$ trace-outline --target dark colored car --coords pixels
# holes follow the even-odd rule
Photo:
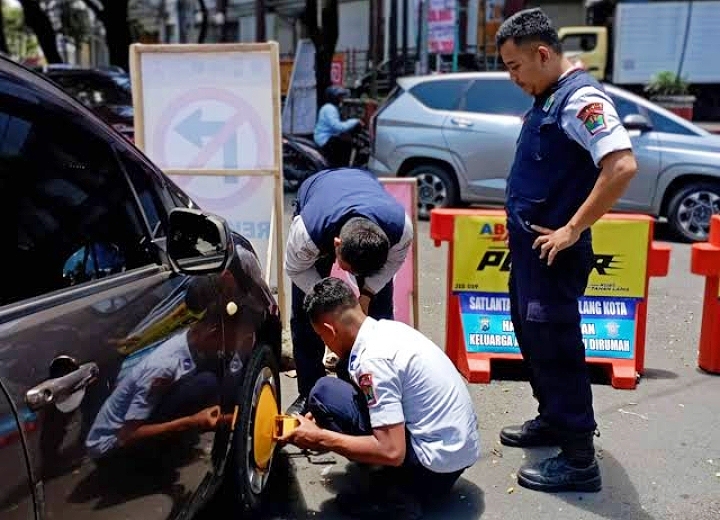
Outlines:
[[[281,324],[278,306],[261,274],[260,263],[249,242],[218,217],[203,212],[131,144],[80,103],[40,75],[0,57],[0,164],[3,190],[18,223],[18,250],[5,270],[0,311],[0,517],[4,520],[43,518],[96,520],[189,518],[222,485],[243,509],[254,509],[262,503],[274,459],[273,425],[280,407],[279,368]]]
[[[64,65],[50,65],[40,70],[44,74],[97,114],[101,118],[122,134],[130,139],[134,139],[133,105],[130,78],[128,74],[121,69],[115,67],[93,68],[86,68]]]

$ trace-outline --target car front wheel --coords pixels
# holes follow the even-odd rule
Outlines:
[[[703,182],[696,182],[683,187],[673,196],[668,205],[668,212],[667,217],[669,225],[676,238],[685,242],[696,242],[708,240],[711,215],[720,213],[720,184]]]
[[[456,182],[452,174],[445,169],[437,165],[429,164],[414,167],[408,172],[407,176],[417,178],[418,198],[418,218],[421,220],[429,220],[431,209],[451,207],[457,204],[459,196]]]
[[[273,436],[275,416],[280,413],[281,405],[278,361],[270,346],[262,344],[256,347],[246,368],[242,384],[240,405],[234,435],[233,457],[234,467],[230,470],[234,485],[233,493],[238,504],[247,511],[256,511],[261,505],[269,483],[276,445]]]

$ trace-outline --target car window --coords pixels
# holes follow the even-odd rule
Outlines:
[[[629,115],[642,115],[646,117],[648,116],[644,108],[631,101],[616,95],[610,94],[609,95],[621,121]]]
[[[498,79],[496,80],[476,80],[465,95],[464,110],[471,112],[500,115],[509,115],[522,116],[532,107],[533,99],[510,81]]]
[[[142,161],[128,152],[122,151],[120,155],[120,159],[135,191],[139,201],[143,208],[147,223],[154,239],[166,236],[167,214],[166,206],[176,206],[169,193],[156,181],[156,174]],[[163,200],[164,196],[168,198]]]
[[[597,47],[597,35],[593,34],[572,34],[565,36],[562,40],[562,48],[563,52],[591,52]]]
[[[4,272],[21,283],[5,280],[1,304],[6,304],[157,262],[156,254],[147,245],[147,231],[132,192],[109,144],[61,113],[55,113],[46,105],[30,105],[19,99],[0,95],[0,170],[5,197],[15,203],[18,226],[18,253],[15,258],[16,266]]]
[[[50,77],[65,90],[88,107],[93,108],[106,105],[132,105],[131,94],[129,90],[119,85],[114,81],[99,74],[57,74]]]
[[[684,135],[697,135],[697,134],[684,126],[652,110],[648,110],[650,118],[654,131],[661,132]]]
[[[409,92],[425,106],[432,109],[443,110],[453,110],[457,108],[461,96],[468,84],[470,80],[466,79],[450,79],[446,80],[436,80],[418,84],[411,88]]]
[[[647,109],[629,100],[619,96],[610,94],[610,96],[615,106],[621,121],[627,116],[633,114],[640,114],[647,118],[653,126],[654,131],[686,135],[695,135],[692,131],[662,115],[650,109]]]

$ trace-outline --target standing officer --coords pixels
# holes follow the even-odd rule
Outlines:
[[[412,221],[403,208],[368,170],[349,168],[339,168],[321,171],[305,180],[298,191],[295,215],[289,230],[285,258],[285,269],[292,282],[292,306],[291,331],[298,383],[299,396],[287,413],[303,413],[306,399],[315,382],[326,374],[323,362],[324,344],[314,331],[303,308],[304,297],[318,281],[329,275],[336,258],[340,268],[354,275],[360,292],[360,303],[364,311],[375,318],[393,319],[393,278],[404,262],[413,239]],[[338,374],[343,375],[346,360],[339,360]]]
[[[547,16],[539,8],[519,11],[503,23],[496,36],[499,51],[513,81],[534,98],[534,105],[525,117],[506,190],[508,242],[512,259],[509,287],[513,325],[523,357],[530,367],[532,390],[539,403],[537,417],[520,426],[504,428],[499,435],[503,444],[516,447],[561,446],[559,456],[522,468],[518,473],[518,484],[541,491],[598,491],[601,487],[601,476],[594,454],[593,437],[596,426],[592,403],[592,395],[581,332],[578,299],[583,296],[593,264],[593,254],[590,227],[612,207],[625,190],[637,169],[628,134],[620,122],[612,102],[599,83],[584,71],[574,68],[563,55],[557,33]]]
[[[423,502],[438,499],[450,489],[465,469],[473,465],[479,459],[479,439],[477,419],[465,382],[442,350],[418,331],[403,323],[390,320],[376,320],[365,315],[352,289],[339,278],[326,278],[315,285],[305,298],[304,307],[315,331],[340,358],[350,358],[349,372],[353,384],[328,376],[319,379],[310,393],[307,417],[299,416],[300,426],[281,440],[306,449],[335,452],[353,461],[387,467],[383,486],[399,491],[402,495],[374,496],[380,500],[394,497],[398,503],[385,505],[391,507],[400,505],[418,514]]]

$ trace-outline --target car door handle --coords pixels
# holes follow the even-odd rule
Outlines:
[[[472,121],[466,119],[458,118],[451,118],[451,123],[457,126],[464,127],[472,127],[473,125]]]
[[[68,397],[78,391],[85,388],[95,380],[99,372],[98,364],[90,362],[80,366],[75,370],[63,376],[47,380],[32,388],[26,392],[25,400],[29,408],[34,411],[51,404],[61,402]]]

